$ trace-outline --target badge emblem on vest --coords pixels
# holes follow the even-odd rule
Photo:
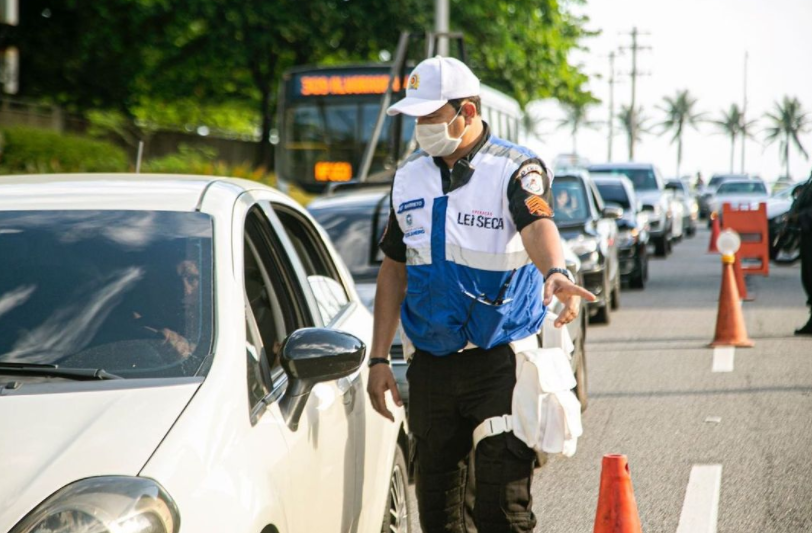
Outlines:
[[[408,214],[405,219],[407,226],[411,226],[413,222],[413,218],[411,214]]]
[[[396,213],[400,214],[407,211],[424,208],[425,204],[425,200],[421,198],[407,201],[400,204]]]

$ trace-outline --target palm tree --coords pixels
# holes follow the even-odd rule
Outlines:
[[[721,119],[712,121],[719,129],[723,133],[729,136],[731,144],[730,153],[730,173],[734,173],[734,162],[735,140],[739,133],[742,117],[741,112],[737,104],[732,104],[727,112],[721,111]]]
[[[801,103],[797,98],[785,96],[781,103],[775,102],[775,113],[766,113],[765,117],[773,123],[766,128],[766,141],[768,145],[780,139],[779,148],[782,160],[785,166],[785,175],[789,178],[789,150],[791,142],[801,153],[805,159],[809,160],[809,155],[801,143],[799,138],[802,133],[808,132],[812,124],[809,114],[803,111]]]
[[[590,128],[595,128],[599,123],[588,119],[588,108],[593,104],[589,103],[567,103],[563,105],[565,113],[565,118],[558,121],[558,128],[568,127],[572,136],[573,149],[572,151],[574,155],[577,155],[577,134],[580,129],[585,127]]]
[[[699,121],[701,120],[702,114],[695,112],[695,107],[697,100],[689,94],[688,90],[677,91],[675,97],[664,97],[665,105],[657,107],[666,114],[666,118],[659,124],[662,128],[661,135],[671,130],[674,132],[671,143],[677,142],[677,155],[676,176],[680,176],[680,168],[682,156],[682,137],[687,125],[691,125],[695,130]]]
[[[629,152],[629,160],[633,160],[633,149],[632,134],[634,137],[634,142],[638,142],[642,141],[642,134],[651,132],[648,125],[649,119],[643,115],[642,107],[638,107],[636,112],[632,113],[631,107],[622,105],[618,113],[617,117],[621,127],[626,135]]]
[[[547,122],[547,118],[538,113],[533,111],[529,107],[524,110],[522,117],[522,125],[528,136],[533,138],[543,143],[542,139],[546,132],[544,132],[542,127],[545,122]]]

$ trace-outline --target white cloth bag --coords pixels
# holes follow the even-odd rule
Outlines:
[[[554,328],[555,315],[548,313],[542,328],[543,348],[539,348],[534,337],[511,344],[516,354],[516,369],[517,381],[512,398],[512,414],[487,419],[474,430],[474,446],[482,439],[508,431],[513,431],[515,435],[537,453],[541,463],[545,458],[545,454],[561,454],[567,457],[574,455],[577,445],[577,439],[582,433],[580,402],[572,391],[576,384],[570,361],[574,347],[566,327]]]

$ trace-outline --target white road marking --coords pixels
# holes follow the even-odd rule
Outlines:
[[[706,423],[714,423],[716,424],[721,423],[721,417],[717,416],[708,416],[705,420]]]
[[[677,533],[717,533],[718,510],[722,470],[722,464],[714,464],[712,465],[694,465],[691,471],[678,526]]]
[[[734,368],[734,361],[735,347],[731,346],[726,346],[722,347],[715,347],[713,350],[713,357],[712,372],[732,372]]]

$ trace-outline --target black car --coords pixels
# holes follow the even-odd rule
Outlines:
[[[632,183],[627,178],[620,176],[613,177],[597,177],[593,179],[606,205],[620,207],[623,211],[622,217],[617,219],[618,233],[618,250],[621,278],[633,288],[643,289],[648,278],[648,256],[647,247],[649,242],[648,221],[647,215],[642,212],[641,205],[637,199]]]
[[[335,193],[315,200],[308,205],[308,211],[324,228],[353,276],[360,297],[372,312],[373,308],[377,276],[383,256],[377,245],[387,223],[390,206],[390,185],[355,185],[335,189]],[[575,347],[572,362],[577,384],[575,391],[584,409],[587,403],[585,343],[587,320],[587,305],[583,303],[579,319],[567,325]],[[403,401],[408,407],[409,391],[406,376],[407,365],[399,330],[390,352],[393,372]],[[581,286],[583,282],[578,258],[565,246],[565,255],[567,266]],[[553,304],[552,309],[556,311],[557,307]]]
[[[589,304],[592,322],[609,324],[611,310],[619,308],[621,282],[617,241],[618,229],[615,221],[622,216],[622,210],[617,207],[605,207],[600,194],[586,171],[572,170],[557,174],[552,185],[554,204],[555,221],[561,235],[568,243],[575,254],[579,256],[584,280],[584,287],[597,296],[596,301]]]

